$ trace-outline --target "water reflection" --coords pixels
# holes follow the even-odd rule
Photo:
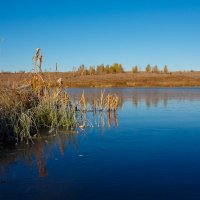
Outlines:
[[[154,88],[144,89],[146,88],[141,89],[123,88],[114,88],[110,89],[106,89],[105,91],[105,95],[109,94],[107,93],[117,94],[119,98],[119,108],[123,108],[124,105],[126,101],[132,101],[132,105],[137,108],[144,101],[147,108],[153,107],[157,107],[159,103],[160,104],[167,108],[169,101],[174,100],[178,100],[182,101],[186,100],[188,101],[192,101],[196,99],[199,100],[200,98],[200,89],[198,88],[172,88],[164,89]],[[99,96],[101,89],[86,88],[88,89],[84,89],[84,92],[87,98],[88,104],[92,105],[95,98],[99,97]],[[83,89],[68,89],[68,91],[71,97],[75,100],[79,100],[83,90]]]
[[[0,175],[3,176],[6,172],[9,167],[14,163],[24,160],[31,167],[37,167],[39,177],[44,177],[48,176],[48,169],[47,160],[54,158],[54,147],[56,146],[59,151],[60,155],[64,157],[66,152],[69,145],[74,151],[78,149],[78,145],[77,138],[79,134],[87,134],[87,130],[91,129],[91,127],[98,127],[98,129],[118,128],[120,121],[118,121],[119,112],[103,112],[95,111],[97,112],[81,113],[80,116],[81,122],[84,127],[89,127],[84,129],[80,128],[74,131],[68,132],[64,130],[60,130],[60,133],[53,136],[46,136],[42,138],[35,140],[35,144],[31,145],[23,145],[17,146],[10,148],[6,148],[0,145]],[[147,108],[153,107],[157,107],[159,104],[167,107],[170,101],[173,100],[181,101],[188,100],[186,101],[200,100],[200,89],[168,89],[164,90],[158,89],[113,89],[109,89],[105,91],[108,93],[110,92],[115,93],[119,96],[119,108],[123,108],[125,102],[129,101],[136,108],[144,104]],[[92,102],[95,96],[99,95],[100,90],[94,89],[85,89],[85,95],[87,96],[88,102]],[[74,99],[79,99],[82,92],[82,89],[72,89],[68,91]]]
[[[76,141],[76,133],[72,132],[74,133],[60,134],[55,135],[57,136],[51,136],[39,139],[32,145],[24,145],[16,146],[15,148],[4,151],[1,152],[0,157],[0,175],[2,175],[6,172],[7,168],[8,165],[19,161],[23,159],[27,164],[28,165],[32,168],[34,164],[35,163],[38,170],[38,174],[40,177],[44,177],[48,175],[47,162],[48,159],[52,158],[54,153],[53,150],[53,146],[55,145],[59,148],[60,152],[61,155],[64,156],[67,145],[72,144],[72,145],[75,149],[77,144]]]
[[[175,99],[172,96],[168,96],[168,94],[163,94],[162,96],[157,94],[153,94],[155,93],[151,94],[147,94],[135,96],[132,97],[132,103],[134,107],[138,107],[139,103],[144,102],[145,102],[145,104],[147,108],[153,107],[157,108],[159,103],[160,104],[164,106],[165,107],[169,106],[168,105],[168,101],[172,100],[173,99]],[[186,94],[186,96],[182,96],[182,95],[178,97],[176,97],[175,100],[184,100],[186,97],[188,100],[187,95],[189,94]],[[196,98],[196,95],[195,96]],[[193,100],[193,97],[192,98]],[[125,100],[126,102],[126,99]]]

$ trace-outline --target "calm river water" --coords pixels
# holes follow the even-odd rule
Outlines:
[[[54,136],[47,136],[35,142],[35,145],[19,145],[12,148],[4,148],[0,146],[0,200],[27,199],[70,199],[92,200],[101,199],[143,199],[163,200],[167,199],[184,200],[200,199],[200,89],[197,88],[193,89],[188,88],[176,89],[107,89],[106,92],[116,93],[120,97],[119,110],[115,113],[109,113],[105,112],[97,119],[91,119],[95,126],[76,132],[68,133],[64,132]],[[101,92],[97,89],[84,89],[85,93],[89,100]],[[75,99],[81,94],[82,89],[68,89],[69,93]]]

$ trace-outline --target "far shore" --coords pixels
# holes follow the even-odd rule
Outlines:
[[[77,75],[71,72],[45,72],[46,77],[56,80],[54,79],[62,78],[64,87],[77,88],[84,88],[88,87],[97,88],[101,88],[124,87],[133,87],[137,88],[144,87],[150,87],[148,88],[155,87],[200,87],[200,72],[171,72],[166,74],[164,73],[149,73],[145,72],[135,73],[129,72],[114,74],[90,75]],[[3,72],[5,73],[0,73],[0,86],[17,86],[25,84],[30,81],[30,77],[32,73],[9,73]]]

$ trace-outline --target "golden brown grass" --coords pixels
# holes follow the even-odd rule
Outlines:
[[[143,72],[135,74],[136,73],[129,73],[129,72],[117,74],[94,75],[74,76],[73,77],[73,73],[67,72],[59,72],[57,73],[44,73],[47,78],[48,76],[50,80],[54,79],[55,81],[56,77],[62,78],[64,87],[77,87],[81,88],[88,87],[98,87],[102,88],[111,87],[200,87],[200,72],[175,72],[167,74],[147,73]],[[28,79],[30,79],[31,73],[12,73],[4,74],[0,73],[0,85],[5,85],[16,86],[20,84]]]

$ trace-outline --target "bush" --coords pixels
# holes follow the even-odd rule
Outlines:
[[[151,66],[148,64],[145,69],[146,72],[149,73],[152,71]]]
[[[138,73],[139,71],[139,70],[138,66],[134,66],[133,68],[132,66],[132,73]]]

